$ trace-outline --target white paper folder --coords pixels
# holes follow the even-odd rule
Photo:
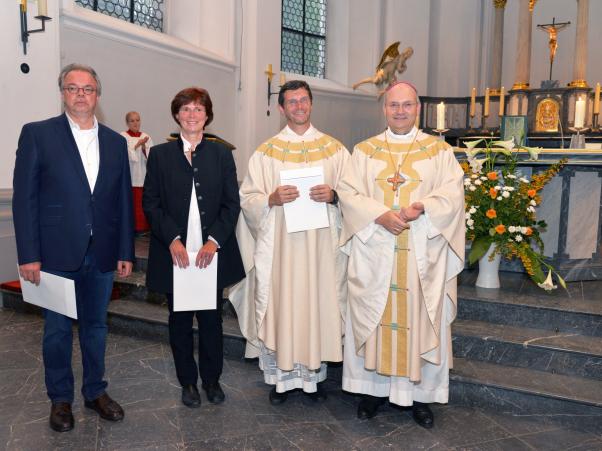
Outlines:
[[[186,268],[173,267],[173,287],[174,311],[183,311],[212,310],[216,309],[218,253],[215,254],[210,264],[205,268],[198,268],[195,264],[197,253],[193,253],[189,252],[189,266]]]
[[[329,222],[326,203],[313,201],[309,196],[311,188],[324,183],[324,173],[322,165],[313,167],[280,171],[281,185],[292,185],[296,186],[299,192],[299,197],[292,202],[284,203],[284,212],[286,225],[288,233],[315,229],[324,228],[329,226]]]
[[[40,285],[36,285],[26,280],[19,276],[24,301],[72,318],[77,319],[76,299],[74,281],[60,276],[41,271],[40,274]]]

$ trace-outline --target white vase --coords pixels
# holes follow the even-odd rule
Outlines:
[[[499,273],[499,268],[501,259],[501,255],[497,254],[491,262],[489,258],[495,249],[495,244],[491,244],[484,256],[479,259],[479,271],[475,286],[485,288],[500,288]]]

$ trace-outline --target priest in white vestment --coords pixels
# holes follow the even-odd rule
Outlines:
[[[242,217],[238,222],[237,235],[247,274],[247,278],[232,289],[229,296],[237,312],[241,329],[247,340],[247,357],[257,357],[266,383],[273,386],[268,398],[274,406],[287,400],[287,391],[300,388],[313,400],[322,402],[327,396],[319,383],[325,380],[328,361],[342,361],[343,308],[346,300],[346,255],[338,249],[341,219],[336,190],[349,156],[347,149],[337,140],[317,130],[311,125],[312,93],[306,82],[293,80],[282,86],[278,99],[280,112],[287,118],[287,125],[281,132],[258,147],[249,162],[248,171],[240,190]],[[323,167],[324,183],[311,188],[310,197],[313,201],[326,203],[329,227],[288,233],[283,205],[300,197],[296,186],[281,184],[280,171],[313,167]]]
[[[343,390],[364,394],[358,408],[358,418],[372,418],[387,397],[391,403],[403,406],[413,406],[413,416],[417,423],[426,428],[433,427],[434,419],[429,403],[446,403],[448,399],[449,372],[452,362],[450,325],[457,312],[456,278],[463,268],[465,242],[463,172],[448,144],[418,130],[415,125],[420,106],[416,89],[408,82],[394,82],[386,91],[383,109],[388,126],[385,132],[358,144],[355,148],[338,191],[343,219],[342,244],[351,242],[348,271],[348,301],[344,357]]]

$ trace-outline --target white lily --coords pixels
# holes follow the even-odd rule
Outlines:
[[[474,158],[474,156],[469,156],[468,159],[471,169],[473,173],[480,173],[484,164],[487,160],[487,158],[479,159]]]
[[[470,150],[474,149],[479,143],[483,141],[483,139],[477,139],[479,140],[468,141],[464,142],[464,145]]]
[[[521,149],[525,149],[529,153],[530,159],[531,160],[538,160],[538,157],[542,150],[542,148],[540,147],[528,147],[522,146]]]
[[[550,291],[557,288],[557,285],[554,285],[552,279],[552,272],[553,271],[549,270],[548,275],[546,279],[543,283],[538,283],[537,285],[541,288],[547,291]]]
[[[512,137],[511,139],[503,141],[501,140],[496,141],[492,142],[492,146],[500,147],[506,149],[509,153],[515,147],[514,140]]]

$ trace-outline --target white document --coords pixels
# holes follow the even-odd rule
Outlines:
[[[77,320],[76,299],[74,281],[60,276],[41,271],[40,274],[40,285],[36,285],[26,280],[19,276],[23,298],[27,302],[69,317]]]
[[[205,268],[198,268],[195,264],[197,253],[188,252],[189,260],[189,266],[186,268],[173,267],[173,295],[174,311],[185,311],[212,310],[216,309],[217,303],[216,297],[217,289],[217,277],[218,253],[215,254],[210,265]]]
[[[292,185],[296,186],[299,192],[299,197],[292,202],[284,203],[284,212],[287,230],[288,233],[314,229],[324,228],[329,226],[329,222],[326,203],[313,201],[309,196],[310,192],[310,188],[324,183],[324,171],[322,165],[313,167],[280,171],[281,185]]]

